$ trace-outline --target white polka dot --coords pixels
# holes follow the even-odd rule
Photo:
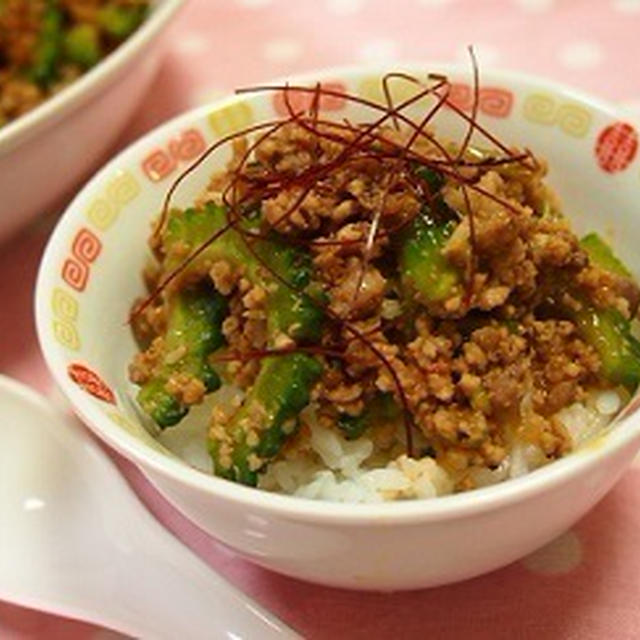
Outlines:
[[[603,56],[601,48],[597,43],[589,41],[577,41],[568,44],[560,50],[559,57],[563,65],[571,69],[591,69],[597,66],[602,60]]]
[[[563,574],[571,571],[580,565],[583,554],[581,541],[574,532],[570,531],[563,534],[545,546],[525,558],[522,562],[527,569],[535,573],[544,574]]]
[[[494,46],[481,43],[473,43],[473,50],[480,66],[480,71],[482,71],[482,67],[495,64],[499,60],[500,56],[499,51]],[[469,64],[471,60],[467,46],[457,49],[456,58],[461,62]]]
[[[252,9],[256,8],[260,8],[270,5],[272,0],[236,0],[237,4],[243,7]]]
[[[452,0],[417,0],[419,4],[428,7],[442,7],[446,5],[451,4]]]
[[[365,5],[366,0],[327,0],[326,3],[327,10],[332,13],[338,15],[352,15],[360,12]]]
[[[621,12],[630,13],[640,12],[640,0],[614,0],[613,4],[613,8]]]
[[[520,7],[525,10],[535,12],[539,12],[548,10],[552,8],[554,4],[554,0],[515,0],[516,5]]]
[[[286,62],[291,62],[300,56],[302,52],[302,47],[300,43],[292,38],[282,38],[270,39],[264,46],[264,56],[267,61],[279,63]]]
[[[175,41],[174,48],[180,53],[184,55],[198,55],[210,50],[210,40],[207,38],[197,34],[189,34]]]
[[[358,56],[362,61],[374,63],[382,63],[397,59],[398,55],[398,47],[396,42],[390,39],[381,38],[368,41],[359,48]]]

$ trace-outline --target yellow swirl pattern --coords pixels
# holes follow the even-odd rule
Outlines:
[[[108,184],[105,191],[107,199],[116,206],[123,207],[135,199],[139,194],[141,189],[139,184],[131,173],[127,171],[118,171],[116,175]]]
[[[76,351],[80,348],[80,338],[75,324],[78,317],[79,309],[77,300],[70,294],[57,286],[52,293],[51,306],[54,317],[52,326],[55,339],[63,346],[71,350]]]
[[[86,217],[94,226],[102,231],[106,231],[114,224],[124,207],[134,200],[141,192],[140,184],[130,171],[118,171],[114,178],[109,181],[102,195],[91,202],[85,212]]]
[[[523,114],[526,120],[540,124],[549,125],[553,125],[556,120],[556,101],[551,95],[538,93],[536,94],[530,94],[526,99],[523,108]]]
[[[584,137],[588,132],[591,126],[592,118],[591,112],[587,109],[578,105],[570,103],[560,105],[557,114],[557,118],[558,126],[567,134],[577,138]]]
[[[58,287],[53,290],[51,304],[53,313],[59,319],[72,322],[76,320],[78,316],[79,307],[77,301],[69,293]]]
[[[217,136],[222,137],[236,132],[252,124],[254,120],[254,115],[253,110],[250,105],[245,102],[238,102],[238,103],[213,111],[208,117],[209,124],[212,130]]]
[[[99,229],[105,231],[114,223],[118,215],[119,210],[103,198],[99,198],[90,203],[86,211],[86,216],[89,221]]]
[[[592,125],[593,117],[590,110],[572,102],[562,102],[560,98],[548,93],[535,93],[529,95],[525,100],[523,107],[523,115],[526,120],[538,124],[549,126],[556,126],[566,134],[576,138],[581,138],[587,135]]]
[[[77,330],[73,325],[59,320],[53,320],[53,334],[58,343],[71,350],[76,351],[80,348],[80,342]]]

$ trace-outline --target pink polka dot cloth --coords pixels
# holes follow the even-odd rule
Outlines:
[[[467,60],[466,45],[474,44],[481,67],[508,68],[548,76],[640,111],[640,0],[359,0],[191,0],[170,30],[168,54],[161,74],[123,141],[127,142],[170,116],[234,89],[284,75],[336,65],[414,60],[437,61]],[[430,638],[624,640],[640,639],[640,465],[638,461],[608,496],[573,529],[529,557],[495,573],[448,587],[394,594],[369,594],[324,588],[281,577],[251,565],[197,529],[167,504],[133,466],[113,454],[124,475],[153,513],[205,561],[308,638]],[[0,335],[13,337],[0,351],[0,370],[50,394],[53,387],[38,351],[31,316],[31,286],[49,228],[42,223],[0,252],[0,272],[4,275]],[[87,625],[0,603],[0,638],[10,640],[40,638],[112,638],[120,636]]]

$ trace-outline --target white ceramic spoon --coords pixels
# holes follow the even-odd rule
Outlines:
[[[106,454],[78,425],[60,415],[40,395],[0,375],[0,600],[94,623],[137,637],[158,639],[243,638],[298,638],[291,630],[211,570],[164,529],[139,502]]]

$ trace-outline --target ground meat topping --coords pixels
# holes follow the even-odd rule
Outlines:
[[[316,126],[326,137],[290,121],[267,135],[250,155],[247,140],[237,141],[227,171],[214,176],[202,201],[223,206],[230,191],[247,197],[251,233],[238,233],[254,258],[267,238],[294,250],[289,256],[298,272],[286,283],[277,267],[268,268],[269,256],[250,267],[234,257],[219,258],[216,253],[191,266],[182,283],[204,277],[228,300],[228,314],[222,322],[224,364],[210,357],[225,379],[248,392],[258,377],[262,359],[299,354],[312,355],[322,366],[309,391],[316,423],[354,439],[366,428],[377,452],[395,456],[413,436],[415,456],[430,457],[449,472],[459,490],[473,487],[481,473],[503,473],[514,447],[532,446],[545,462],[571,451],[572,438],[557,414],[608,383],[603,375],[607,359],[585,332],[583,309],[616,310],[623,320],[634,317],[640,298],[640,290],[630,277],[599,267],[558,211],[558,200],[543,182],[547,168],[543,161],[473,164],[468,158],[492,159],[476,149],[462,154],[461,166],[425,177],[402,159],[408,134],[381,126],[372,137],[389,155],[353,154],[344,162],[341,156],[360,140],[358,129]],[[162,351],[162,323],[151,306],[140,321],[140,332],[152,340],[149,349],[135,359],[129,375],[137,383],[150,379]],[[291,306],[321,309],[320,329],[311,320],[300,335],[301,323],[274,330],[270,307],[277,294]],[[269,403],[257,403],[235,413],[250,448],[258,449]],[[223,427],[232,419],[221,415],[213,418],[211,436],[220,443],[219,462],[230,470],[233,441]],[[171,377],[166,388],[184,403],[198,401],[203,392],[191,379]],[[282,448],[289,454],[311,436],[304,419],[277,426],[285,434],[298,434]],[[425,137],[417,136],[416,150],[447,156]],[[168,248],[172,259],[193,249],[177,241]],[[249,470],[259,470],[266,460],[255,452],[247,462]],[[264,184],[263,198],[249,197]],[[284,316],[293,309],[282,307],[277,310]],[[163,354],[164,361],[181,354]],[[278,174],[277,188],[270,182]]]

